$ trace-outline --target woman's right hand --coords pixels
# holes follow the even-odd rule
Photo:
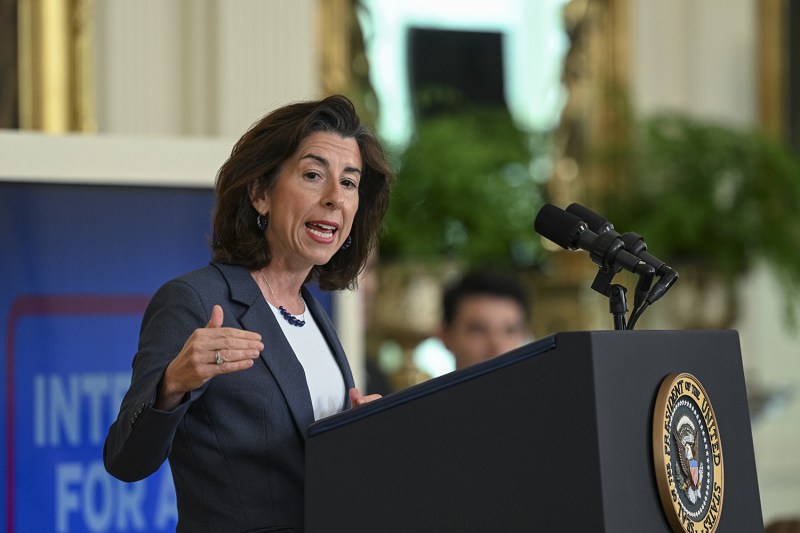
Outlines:
[[[235,328],[223,327],[223,309],[218,305],[214,305],[210,319],[206,327],[195,330],[186,342],[178,355],[167,367],[160,383],[154,407],[160,410],[170,411],[180,403],[187,392],[198,388],[210,379],[220,374],[244,370],[253,366],[255,360],[264,348],[260,334]],[[217,353],[221,358],[221,365],[218,361]]]

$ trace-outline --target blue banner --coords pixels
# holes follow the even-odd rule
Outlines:
[[[127,389],[143,311],[155,289],[169,279],[208,263],[213,193],[207,189],[0,183],[0,248],[3,256],[0,283],[0,319],[2,323],[2,362],[6,371],[0,395],[5,422],[0,430],[6,447],[2,468],[4,482],[0,488],[0,514],[8,532],[73,532],[174,531],[177,519],[173,484],[167,465],[142,482],[127,484],[110,477],[104,470],[101,454],[106,431],[117,415],[121,399]],[[330,295],[314,292],[330,310]]]

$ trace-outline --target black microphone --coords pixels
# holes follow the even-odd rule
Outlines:
[[[622,241],[626,250],[646,263],[653,267],[659,278],[647,296],[648,303],[652,304],[662,296],[678,279],[678,273],[661,260],[647,252],[647,246],[643,237],[633,232],[627,232],[621,235],[615,230],[613,225],[603,216],[577,203],[572,203],[565,210],[585,221],[590,229],[600,234],[610,233]]]
[[[625,250],[623,241],[612,233],[607,232],[601,235],[590,230],[586,222],[574,214],[565,211],[551,204],[545,204],[540,210],[534,222],[534,228],[537,233],[566,249],[575,250],[579,248],[588,252],[593,262],[606,272],[617,271],[621,268],[636,274],[646,276],[652,276],[655,272],[654,268]]]
[[[655,283],[647,298],[650,304],[661,298],[678,279],[679,277],[678,273],[659,259],[646,252],[647,246],[642,237],[634,232],[627,232],[622,234],[621,238],[626,248],[634,255],[640,258],[649,265],[653,266],[659,276],[659,280]]]

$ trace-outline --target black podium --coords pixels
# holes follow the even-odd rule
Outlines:
[[[700,381],[712,402],[724,454],[724,500],[717,531],[763,531],[763,526],[738,334],[733,331],[611,331],[558,333],[496,358],[390,395],[371,404],[318,421],[310,427],[307,441],[306,526],[307,532],[508,532],[525,531],[566,532],[671,531],[659,495],[653,459],[653,410],[659,386],[668,374],[690,373]]]

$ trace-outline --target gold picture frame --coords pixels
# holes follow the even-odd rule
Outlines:
[[[95,109],[93,30],[93,0],[18,0],[18,27],[19,124],[21,128],[57,133],[76,131],[91,132],[96,130]]]

